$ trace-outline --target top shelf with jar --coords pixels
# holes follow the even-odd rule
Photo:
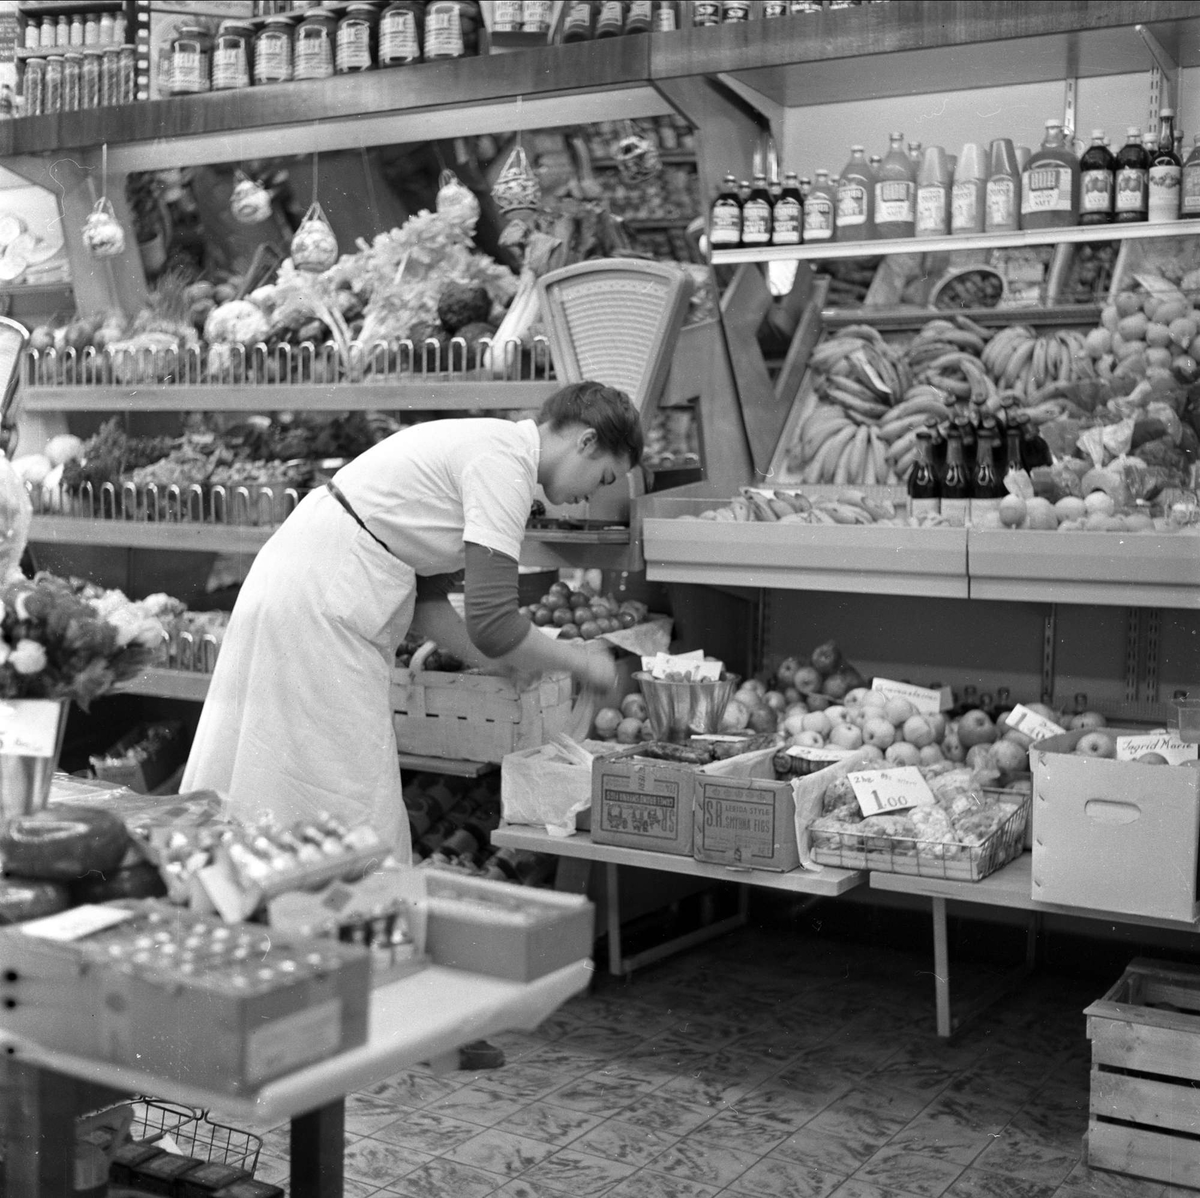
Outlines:
[[[911,93],[915,78],[929,91],[1125,73],[1154,65],[1133,27],[1142,24],[1185,67],[1200,62],[1200,13],[1190,0],[1087,0],[1039,6],[1013,2],[979,5],[944,0],[914,0],[904,3],[881,3],[701,28],[544,46],[326,78],[21,118],[0,125],[0,155],[37,154],[109,144],[111,165],[125,171],[230,158],[230,134],[237,133],[240,157],[403,141],[503,130],[512,126],[515,100],[523,100],[522,122],[529,128],[670,111],[657,86],[682,77],[729,74],[777,102],[792,107],[846,99],[846,80],[853,75],[856,99]],[[444,109],[445,131],[428,123]]]

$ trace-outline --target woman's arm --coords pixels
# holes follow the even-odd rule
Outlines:
[[[416,603],[411,628],[412,632],[425,639],[437,642],[438,646],[459,659],[469,668],[487,668],[492,662],[474,646],[468,634],[466,625],[444,595],[421,596]]]

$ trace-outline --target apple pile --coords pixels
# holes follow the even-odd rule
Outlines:
[[[644,697],[639,693],[631,693],[623,697],[619,708],[605,707],[598,710],[593,719],[592,737],[599,740],[613,740],[622,744],[634,744],[654,740],[654,734],[648,715],[648,710]]]
[[[603,635],[632,627],[647,620],[648,609],[645,604],[635,600],[626,600],[618,603],[613,597],[600,595],[585,589],[574,589],[566,582],[556,581],[536,603],[521,607],[521,612],[539,626],[555,626],[561,629],[560,638],[591,640]]]

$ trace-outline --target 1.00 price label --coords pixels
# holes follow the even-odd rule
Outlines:
[[[933,804],[935,800],[931,790],[917,767],[909,766],[869,772],[850,772],[848,776],[863,817],[899,812],[916,806]]]

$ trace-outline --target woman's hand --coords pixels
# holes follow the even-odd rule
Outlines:
[[[597,694],[606,694],[616,686],[618,679],[613,659],[605,647],[594,641],[589,643],[582,655],[583,659],[581,666],[572,672],[585,689]]]

